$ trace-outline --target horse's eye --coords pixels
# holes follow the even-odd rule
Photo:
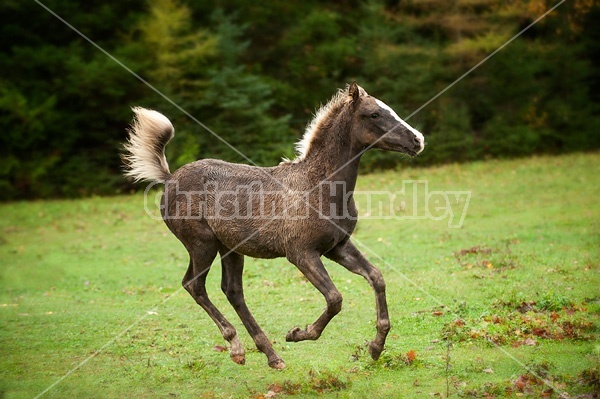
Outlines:
[[[370,114],[370,117],[373,119],[375,119],[379,117],[379,114],[377,113],[374,113]]]

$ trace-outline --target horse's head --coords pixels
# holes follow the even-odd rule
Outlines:
[[[354,82],[348,88],[348,95],[354,111],[354,127],[353,135],[360,145],[408,154],[412,156],[416,155],[424,149],[425,143],[423,135],[404,121],[385,103],[369,95],[359,86]]]

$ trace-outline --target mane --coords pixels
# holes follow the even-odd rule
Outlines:
[[[310,150],[312,142],[323,122],[331,117],[331,113],[336,110],[347,101],[348,97],[347,89],[339,89],[325,105],[321,105],[315,113],[313,119],[309,122],[301,139],[295,144],[296,157],[293,161],[284,157],[283,162],[287,162],[296,163],[304,160]]]

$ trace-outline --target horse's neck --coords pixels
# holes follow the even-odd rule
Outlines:
[[[356,183],[360,158],[360,148],[354,148],[349,132],[344,132],[341,134],[337,132],[320,132],[320,136],[306,156],[303,162],[313,178],[319,180],[313,183],[328,182],[344,183],[347,191],[353,191]]]

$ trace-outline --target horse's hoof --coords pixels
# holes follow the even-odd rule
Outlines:
[[[277,360],[270,362],[269,361],[269,366],[274,369],[278,370],[282,370],[286,368],[286,366],[282,359],[277,359]]]
[[[302,331],[301,328],[297,327],[294,328],[293,328],[287,333],[286,337],[286,341],[289,342],[295,342],[299,341],[298,334]]]
[[[286,342],[298,342],[306,340],[317,340],[320,336],[320,332],[315,331],[312,325],[308,325],[305,329],[300,329],[298,326],[289,331],[286,337]]]
[[[374,342],[370,342],[368,346],[368,349],[369,353],[373,360],[378,360],[384,348],[380,346],[375,344]]]
[[[244,365],[245,363],[245,355],[243,354],[238,354],[236,355],[231,355],[231,359],[236,363],[240,365]]]

